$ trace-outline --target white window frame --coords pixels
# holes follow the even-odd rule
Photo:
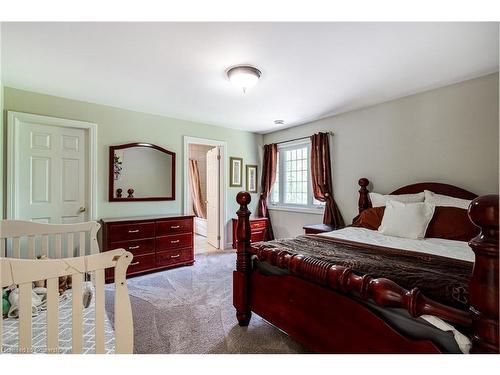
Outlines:
[[[295,141],[283,143],[278,145],[278,152],[280,153],[279,162],[277,166],[279,173],[279,182],[277,178],[275,184],[279,183],[280,190],[279,191],[279,202],[272,202],[272,191],[268,198],[268,208],[271,210],[318,214],[323,216],[324,210],[324,205],[313,204],[314,196],[313,198],[310,163],[311,153],[311,143],[309,139]],[[305,145],[307,149],[308,159],[308,202],[306,205],[300,204],[284,203],[285,191],[285,165],[284,152],[294,149],[303,148]]]

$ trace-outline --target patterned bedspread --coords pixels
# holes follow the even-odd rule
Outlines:
[[[59,353],[71,353],[72,329],[72,294],[70,288],[60,297],[59,306]],[[82,353],[95,353],[94,329],[95,315],[95,307],[93,298],[91,304],[83,310],[83,348]],[[41,311],[38,315],[32,318],[32,353],[46,353],[46,311]],[[1,353],[18,353],[18,330],[19,320],[16,318],[3,319],[3,343]],[[105,347],[106,353],[114,353],[114,331],[106,314],[105,315]]]
[[[292,239],[283,239],[251,244],[255,248],[270,248],[288,251],[293,254],[302,254],[334,264],[350,268],[360,275],[367,274],[379,278],[388,278],[408,290],[417,287],[428,297],[438,302],[463,310],[469,310],[468,286],[472,271],[473,263],[437,256],[346,241],[323,238],[315,236],[300,236]]]

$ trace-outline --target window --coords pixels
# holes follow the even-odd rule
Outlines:
[[[310,141],[296,142],[282,145],[278,149],[276,180],[272,190],[270,202],[270,208],[288,208],[313,209],[321,212],[325,204],[313,198],[310,170]]]

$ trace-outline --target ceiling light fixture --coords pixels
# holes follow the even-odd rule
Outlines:
[[[274,120],[274,124],[278,125],[282,125],[284,124],[284,120]]]
[[[239,65],[229,68],[226,72],[227,76],[230,82],[242,89],[244,93],[249,89],[255,85],[258,81],[262,74],[260,70],[253,66],[249,65]]]

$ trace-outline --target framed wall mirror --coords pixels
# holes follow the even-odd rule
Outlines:
[[[175,200],[175,153],[153,144],[145,143],[130,143],[122,145],[110,146],[109,157],[109,201],[143,201],[166,200]]]

